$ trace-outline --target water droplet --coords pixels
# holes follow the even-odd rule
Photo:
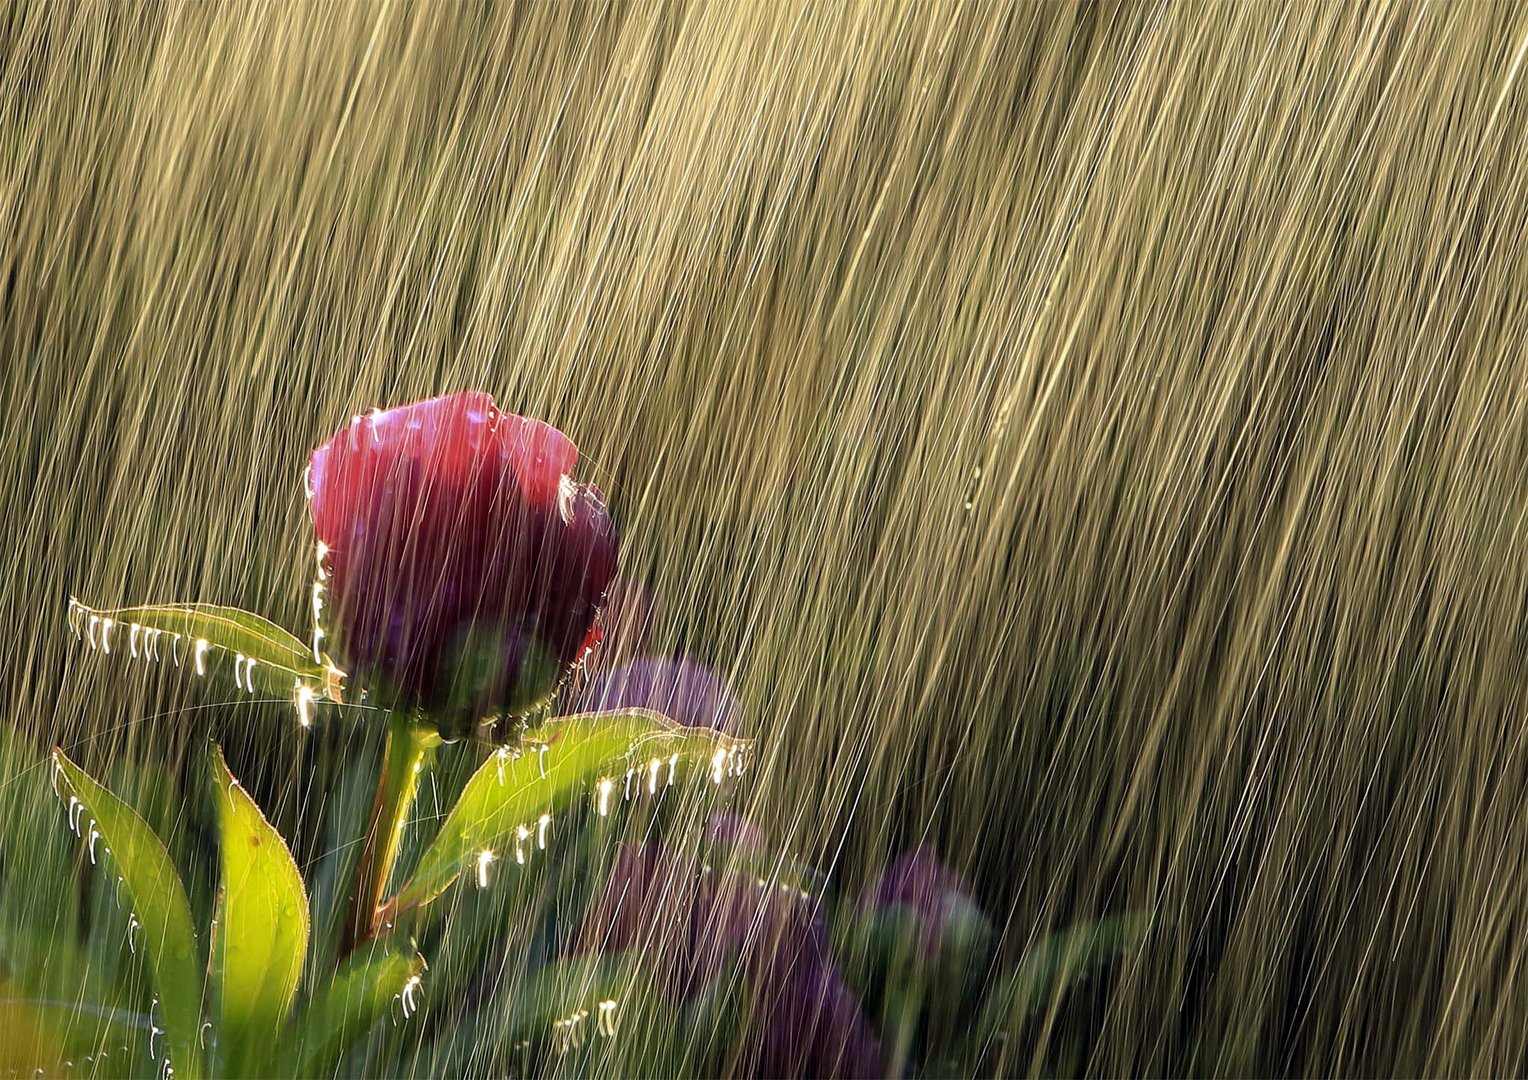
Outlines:
[[[606,1038],[613,1038],[617,1033],[616,1015],[617,1003],[614,999],[608,999],[598,1003],[598,1030],[600,1035]]]
[[[405,1019],[418,1009],[416,997],[422,982],[421,977],[416,974],[409,978],[400,994],[400,998]]]
[[[315,691],[298,678],[295,682],[295,689],[299,723],[302,728],[309,728],[312,724],[312,716]]]

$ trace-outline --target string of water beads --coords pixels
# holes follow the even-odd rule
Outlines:
[[[543,813],[537,820],[534,830],[524,822],[515,827],[515,861],[517,865],[525,866],[527,862],[527,853],[526,842],[534,836],[536,845],[535,850],[546,851],[548,844],[548,834],[553,819],[551,813]],[[475,857],[475,867],[477,884],[480,889],[488,889],[490,882],[489,867],[499,859],[498,854],[491,849],[485,847]]]
[[[661,785],[665,790],[675,783],[682,755],[676,752],[666,758],[659,756],[628,767],[622,780],[622,802],[628,802],[641,795],[644,787],[649,796],[657,795]],[[746,767],[745,761],[746,747],[741,745],[719,746],[710,760],[710,773],[713,784],[719,784],[725,779],[741,776]],[[614,778],[606,777],[596,783],[594,791],[596,810],[601,817],[608,816],[615,784]]]
[[[188,638],[186,634],[132,621],[127,624],[129,632],[129,658],[149,662],[162,662],[164,654],[163,638],[168,634],[170,659],[176,668],[183,666],[181,646],[185,645],[197,675],[206,678],[214,651],[227,654],[230,650],[203,637]],[[313,705],[322,700],[341,702],[345,674],[324,656],[316,653],[319,662],[324,664],[323,685],[319,687],[299,676],[293,679],[292,696],[301,728],[311,727],[314,719]],[[75,638],[108,655],[112,655],[112,634],[124,624],[109,615],[91,608],[72,596],[68,600],[68,628]],[[259,668],[263,676],[268,666],[253,656],[235,650],[232,657],[233,681],[236,689],[249,696],[256,694],[256,672]],[[279,666],[270,667],[266,681],[283,680],[290,670]],[[315,596],[315,615],[322,604]]]
[[[565,1018],[553,1022],[554,1046],[559,1053],[565,1053],[582,1045],[582,1023],[588,1014],[588,1010],[580,1010]]]
[[[584,1025],[591,1012],[585,1007],[553,1022],[552,1028],[554,1047],[558,1053],[565,1053],[582,1046]],[[619,1027],[617,1018],[618,1002],[613,998],[596,1002],[596,1015],[595,1032],[598,1037],[607,1039],[614,1038],[618,1033]]]

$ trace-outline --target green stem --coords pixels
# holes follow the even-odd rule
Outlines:
[[[418,788],[419,777],[429,753],[440,741],[434,730],[405,714],[394,714],[389,725],[388,739],[378,781],[378,786],[352,893],[340,951],[343,958],[359,945],[375,936],[385,888],[399,849],[402,829]]]

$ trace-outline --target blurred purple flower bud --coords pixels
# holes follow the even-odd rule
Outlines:
[[[753,976],[754,1014],[759,1026],[756,1035],[756,1074],[775,1077],[877,1077],[883,1075],[881,1046],[857,996],[844,979],[829,950],[826,932],[820,920],[806,921],[797,914],[773,942],[765,969]]]
[[[725,732],[736,732],[741,713],[729,684],[709,668],[691,659],[645,656],[595,676],[580,694],[577,711],[595,711],[638,708],[656,711],[686,727],[708,727]]]
[[[598,488],[571,480],[578,448],[549,424],[500,412],[488,393],[459,393],[358,417],[313,452],[310,469],[310,506],[320,550],[320,578],[314,608],[330,614],[325,645],[349,673],[388,707],[421,709],[457,735],[495,714],[527,714],[541,707],[598,639],[597,613],[616,567],[617,541]]]
[[[990,931],[990,925],[975,903],[963,878],[940,862],[930,848],[919,847],[896,857],[862,895],[855,908],[861,913],[898,912],[910,919],[915,929],[919,949],[924,958],[931,958],[953,943],[952,937],[982,936]]]
[[[825,921],[818,903],[729,872],[712,872],[658,845],[621,848],[603,894],[589,911],[575,947],[577,952],[633,950],[653,962],[655,982],[679,1002],[691,1001],[736,958],[748,987],[754,1015],[744,1053],[759,1074],[776,1077],[880,1075],[880,1045],[856,997],[831,957]]]

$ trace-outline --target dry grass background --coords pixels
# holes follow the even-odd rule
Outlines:
[[[102,604],[174,597],[240,602],[300,626],[308,559],[303,456],[357,409],[475,385],[572,433],[625,530],[624,564],[661,588],[669,645],[687,647],[734,674],[762,746],[749,797],[779,843],[830,863],[850,889],[897,847],[926,838],[971,872],[1013,955],[1043,930],[1108,910],[1149,909],[1160,931],[1123,973],[1077,1066],[1094,1072],[1520,1073],[1528,1053],[1528,760],[1524,753],[1528,583],[1528,127],[1528,12],[1508,3],[474,3],[35,3],[0,11],[0,522],[3,712],[40,742],[86,740],[102,756],[177,757],[206,727],[208,694],[179,690],[167,717],[164,685],[140,676],[108,680],[73,654],[61,629],[69,592]],[[301,808],[275,766],[290,718],[255,707],[220,720],[291,823]],[[1048,1026],[1002,1067],[1042,1069]]]

